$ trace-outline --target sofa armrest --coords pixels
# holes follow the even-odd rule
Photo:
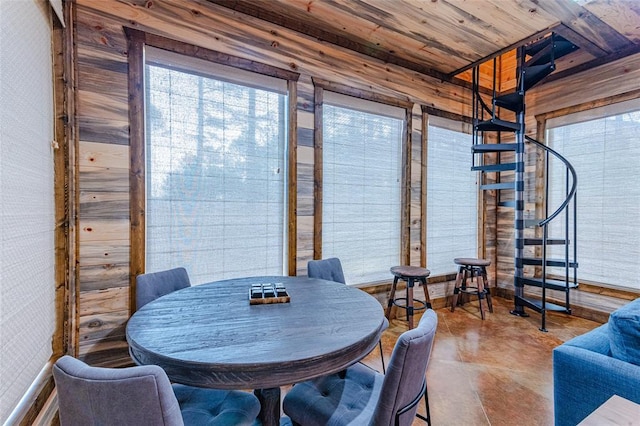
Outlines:
[[[561,345],[553,350],[554,408],[555,426],[575,426],[598,407],[615,394],[640,404],[640,366],[629,363],[595,352],[571,345]]]

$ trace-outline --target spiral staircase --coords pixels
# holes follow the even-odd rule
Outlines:
[[[578,49],[576,45],[554,33],[519,48],[517,54],[518,67],[516,71],[517,83],[514,92],[500,93],[496,90],[496,59],[493,65],[493,87],[491,99],[480,91],[480,67],[473,68],[473,155],[472,170],[482,173],[480,190],[495,191],[497,206],[514,210],[514,308],[510,313],[520,316],[528,316],[525,307],[541,314],[541,330],[546,332],[546,311],[571,313],[570,290],[577,287],[576,214],[576,194],[577,178],[574,168],[567,160],[554,150],[526,135],[525,122],[525,93],[555,70],[557,59]],[[564,174],[564,200],[557,206],[549,206],[550,178],[550,164],[561,164]],[[545,165],[543,189],[525,171],[526,157],[536,158],[541,152]],[[543,208],[530,211],[525,210],[526,202],[532,203],[540,192],[544,193]],[[555,303],[549,302],[550,290],[564,292],[563,303],[554,298]],[[539,291],[524,291],[528,287],[537,287]]]

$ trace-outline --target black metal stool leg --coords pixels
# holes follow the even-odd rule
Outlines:
[[[481,271],[483,283],[484,291],[486,296],[488,308],[489,308],[489,312],[493,313],[493,309],[492,304],[490,289],[488,287],[486,267],[481,267]]]
[[[432,305],[430,301],[430,297],[428,291],[426,280],[426,278],[421,278],[420,280],[423,287],[423,289],[425,297],[425,303],[426,309],[432,309]]]
[[[388,300],[388,304],[385,315],[388,321],[389,319],[390,321],[390,316],[392,307],[394,302],[395,295],[397,283],[398,281],[398,277],[394,277],[393,283],[391,288],[390,293]]]
[[[463,274],[463,268],[461,265],[456,276],[456,281],[454,287],[454,291],[452,299],[451,308],[451,312],[454,312],[456,307],[458,303],[458,301],[460,290]]]
[[[471,278],[471,282],[473,286],[473,278],[475,274],[476,280],[476,293],[478,298],[479,308],[482,321],[485,319],[485,315],[484,310],[482,304],[482,300],[485,296],[483,287],[481,283],[482,278],[479,269],[475,267],[471,267],[471,272],[470,270]]]
[[[408,278],[407,283],[407,299],[406,304],[407,302],[407,318],[409,329],[413,329],[413,317],[414,313],[413,298],[414,278]]]

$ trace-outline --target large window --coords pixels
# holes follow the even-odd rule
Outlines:
[[[453,259],[459,257],[477,257],[478,247],[478,199],[477,172],[470,171],[472,139],[470,135],[470,126],[460,122],[437,117],[429,116],[427,138],[427,199],[426,206],[427,240],[427,267],[433,275],[454,272],[456,268]]]
[[[146,69],[146,271],[150,272],[177,266],[186,266],[193,283],[251,275],[280,275],[284,273],[285,199],[286,82],[148,48]]]
[[[640,284],[634,277],[637,273],[638,261],[640,257],[640,227],[637,222],[640,215],[640,186],[638,182],[638,166],[640,159],[640,99],[548,120],[547,125],[547,140],[549,145],[568,159],[576,169],[578,182],[577,211],[577,257],[579,264],[578,275],[580,280],[640,290]],[[551,163],[551,175],[550,212],[564,200],[565,169],[556,161]],[[550,235],[558,235],[562,224],[553,222]]]
[[[324,92],[323,118],[322,251],[324,258],[336,256],[341,259],[347,284],[366,283],[390,279],[389,268],[400,263],[401,207],[401,152],[403,136],[405,110],[336,94],[331,92]]]

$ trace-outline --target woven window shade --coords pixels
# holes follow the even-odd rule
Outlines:
[[[637,169],[640,162],[640,99],[547,120],[547,139],[549,146],[567,158],[576,170],[578,180],[577,203],[577,257],[579,265],[578,274],[579,279],[597,283],[639,289],[640,285],[637,280],[628,278],[635,276],[640,258],[640,228],[637,223],[640,212],[640,188],[638,184]],[[553,212],[565,198],[565,171],[559,161],[551,161],[549,211]],[[564,219],[551,222],[549,235],[554,237],[563,236]],[[551,246],[552,257],[562,256],[557,247]],[[564,273],[555,267],[550,273]],[[574,219],[570,216],[571,227]]]
[[[47,4],[31,1],[3,1],[0,5],[0,96],[2,107],[0,122],[0,202],[1,207],[0,237],[2,248],[0,259],[0,403],[0,424],[17,424],[23,409],[33,403],[31,389],[52,355],[52,338],[56,325],[55,292],[55,222],[53,152],[52,148],[54,115],[53,77],[51,47],[51,19]]]
[[[323,107],[323,199],[322,222],[322,252],[324,258],[337,257],[341,260],[347,284],[369,283],[390,278],[389,268],[400,262],[401,178],[401,149],[404,126],[404,110],[344,96],[325,91],[325,103]]]
[[[471,172],[471,143],[470,126],[456,121],[430,116],[428,120],[427,160],[427,198],[426,207],[427,229],[427,267],[433,275],[455,272],[455,265],[453,259],[459,257],[476,257],[478,250],[478,192],[476,172]]]
[[[164,67],[157,56],[151,56],[146,65],[147,99],[146,183],[147,207],[146,270],[150,272],[178,266],[186,267],[194,284],[235,277],[257,275],[282,275],[284,271],[285,175],[286,95],[282,93],[282,86],[257,88],[267,81],[260,76],[241,85],[237,80],[251,73],[236,72],[231,76],[221,71],[221,79],[211,77],[221,67],[211,66],[202,71],[191,59],[177,67],[172,63]],[[195,69],[187,73],[185,64]]]

